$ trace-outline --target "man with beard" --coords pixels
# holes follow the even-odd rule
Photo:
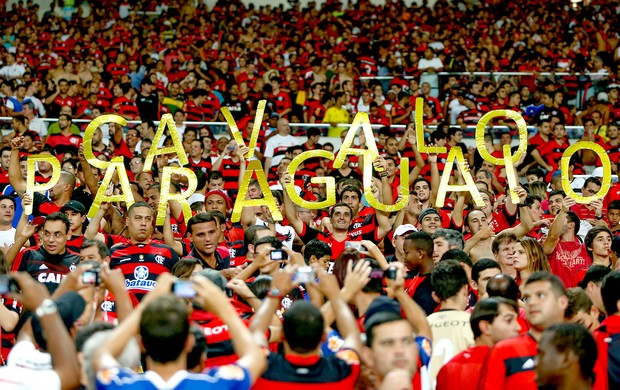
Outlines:
[[[57,154],[60,155],[70,151],[73,155],[77,155],[79,147],[82,142],[82,137],[78,135],[73,134],[71,130],[72,118],[69,114],[61,114],[58,118],[58,125],[61,131],[60,133],[52,134],[47,138],[46,145],[47,145],[55,149]]]
[[[250,109],[248,106],[240,97],[239,87],[235,84],[233,84],[230,89],[228,97],[223,104],[222,107],[227,107],[235,121],[238,121],[247,116],[250,115]],[[219,117],[220,121],[226,121],[223,115],[220,110]]]

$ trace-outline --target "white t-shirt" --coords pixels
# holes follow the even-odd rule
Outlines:
[[[44,106],[40,99],[34,96],[26,96],[24,103],[28,101],[32,101],[35,106],[35,109],[38,116],[43,117],[46,115],[46,111]]]
[[[287,247],[287,248],[292,250],[293,243],[296,236],[295,230],[290,226],[284,226],[276,222],[275,226],[276,234],[282,241],[283,246]],[[268,226],[266,222],[256,217],[255,224],[256,225]]]
[[[9,355],[7,361],[7,366],[0,368],[0,389],[5,390],[28,390],[32,389],[61,390],[61,385],[60,378],[53,368],[50,354],[37,351],[32,342],[28,340],[24,340],[19,342],[14,346]]]
[[[418,63],[418,69],[420,70],[424,70],[428,68],[434,68],[437,70],[439,70],[443,68],[443,64],[441,60],[437,57],[432,58],[434,59],[428,60],[425,58],[420,59]]]
[[[29,122],[29,129],[38,133],[40,137],[46,137],[48,133],[47,126],[44,121],[39,118],[35,117],[34,119]]]
[[[0,231],[0,246],[8,245],[12,245],[15,241],[15,235],[16,229],[12,227],[11,229],[4,231]]]
[[[360,112],[369,112],[370,108],[370,101],[368,105],[364,104],[363,98],[362,100],[360,97],[360,99],[357,106],[357,111]]]
[[[12,65],[7,65],[1,68],[0,69],[0,76],[5,77],[3,78],[8,79],[18,77],[22,77],[25,72],[25,67],[22,65],[15,63]]]
[[[272,158],[270,167],[273,166],[277,166],[282,158],[285,156],[284,153],[289,147],[299,144],[296,138],[290,135],[284,136],[277,134],[271,138],[267,141],[265,149],[264,158]]]

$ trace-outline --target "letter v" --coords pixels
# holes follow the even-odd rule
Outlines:
[[[253,157],[261,127],[263,120],[264,112],[267,100],[259,100],[257,108],[255,118],[249,145],[249,150],[245,158],[249,160]],[[233,137],[239,146],[246,146],[245,142],[241,133],[240,133],[236,123],[227,106],[222,106],[220,110],[230,128]]]

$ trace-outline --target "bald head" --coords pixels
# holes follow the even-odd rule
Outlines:
[[[520,295],[519,287],[517,283],[513,278],[508,275],[504,274],[497,274],[490,279],[487,285],[487,293],[489,297],[502,297],[516,301],[519,299]]]

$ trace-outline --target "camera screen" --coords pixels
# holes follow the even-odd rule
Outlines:
[[[283,260],[283,251],[281,250],[272,250],[271,253],[271,260],[277,261],[279,260]]]
[[[183,298],[191,298],[195,297],[196,293],[195,291],[193,282],[188,280],[179,280],[174,283],[173,291],[176,296]]]
[[[89,271],[85,271],[82,276],[82,282],[85,284],[91,285],[95,285],[97,282],[98,276],[97,272]]]

